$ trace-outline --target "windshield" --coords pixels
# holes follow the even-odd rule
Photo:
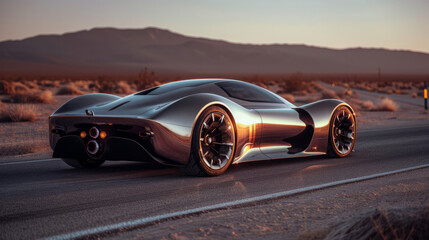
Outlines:
[[[262,88],[252,84],[238,81],[226,81],[224,82],[220,82],[215,84],[226,92],[230,97],[251,102],[258,102],[279,103],[284,103],[270,92]]]

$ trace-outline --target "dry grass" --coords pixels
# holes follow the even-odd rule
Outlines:
[[[0,122],[34,122],[37,118],[37,114],[38,110],[35,105],[31,105],[13,104],[8,105],[2,104],[4,105],[0,105]]]
[[[395,208],[384,210],[379,210],[377,209],[373,211],[340,223],[333,227],[327,235],[325,239],[399,239],[429,239],[429,207],[423,207],[420,209],[416,209],[403,207],[401,208]]]
[[[291,94],[282,94],[281,96],[289,102],[291,103],[295,103],[295,97]]]
[[[321,93],[322,93],[322,98],[325,99],[340,99],[340,98],[337,93],[334,90],[326,89],[327,88],[323,89]]]
[[[84,92],[80,91],[78,87],[73,83],[70,83],[65,86],[61,87],[57,92],[56,94],[59,95],[82,95],[83,93]]]
[[[44,90],[46,91],[37,91],[19,92],[11,95],[9,99],[11,102],[16,103],[34,103],[51,104],[55,102],[52,92],[48,90]]]
[[[383,98],[379,105],[378,104],[377,110],[379,111],[383,111],[396,112],[398,110],[398,106],[392,99],[388,98]]]
[[[365,101],[363,101],[361,105],[365,110],[367,110],[371,111],[376,109],[376,108],[373,102],[369,100]]]
[[[0,94],[11,95],[9,94],[23,93],[27,92],[31,89],[22,83],[2,80],[0,82]]]
[[[418,239],[429,239],[429,207],[423,207],[419,209],[403,207],[384,210],[380,210],[376,209],[371,212],[364,213],[344,221],[339,222],[333,226],[309,232],[303,232],[295,239],[300,240],[312,240],[331,239],[335,240],[346,239],[390,239],[395,240]]]
[[[133,92],[130,86],[127,82],[123,81],[119,81],[116,85],[115,90],[114,88],[114,93],[121,94],[129,94]]]

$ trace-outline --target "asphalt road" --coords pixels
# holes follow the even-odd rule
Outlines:
[[[394,170],[429,163],[429,125],[413,127],[364,131],[359,131],[355,151],[351,156],[343,159],[332,159],[320,157],[264,161],[234,165],[222,176],[210,178],[187,177],[179,169],[131,162],[108,162],[98,169],[86,170],[72,169],[60,160],[38,161],[6,165],[0,162],[0,239],[36,239],[152,216],[272,193]]]

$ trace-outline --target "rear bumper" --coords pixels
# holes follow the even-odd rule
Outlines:
[[[189,158],[191,143],[191,133],[192,129],[164,124],[151,120],[129,117],[109,117],[67,116],[51,116],[49,119],[50,137],[50,145],[54,152],[53,158],[77,158],[81,157],[102,158],[106,160],[114,160],[155,161],[167,165],[182,165],[186,164]],[[83,138],[79,135],[83,131],[88,132],[91,127],[97,127],[101,131],[105,131],[108,135],[103,139],[99,138],[93,139],[88,135]],[[87,153],[87,143],[92,140],[98,141],[101,150],[95,155]]]
[[[157,162],[166,165],[171,165],[176,166],[180,164],[153,156],[148,150],[139,143],[133,140],[124,138],[112,137],[107,140],[102,152],[99,156],[95,157],[89,154],[86,149],[85,142],[80,137],[71,135],[62,137],[58,140],[53,153],[53,158],[73,158],[77,159],[86,158],[91,158],[111,160],[125,160],[132,161],[153,162]]]

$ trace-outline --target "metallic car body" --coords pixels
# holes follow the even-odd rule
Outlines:
[[[327,153],[330,122],[333,112],[340,106],[347,106],[353,112],[352,108],[344,102],[336,99],[323,100],[302,106],[297,107],[271,92],[278,99],[278,103],[256,102],[250,102],[231,97],[216,84],[220,82],[232,82],[237,80],[219,79],[197,79],[181,81],[194,86],[188,87],[174,88],[170,91],[162,94],[154,95],[144,94],[147,90],[121,98],[113,95],[105,94],[89,94],[76,97],[63,105],[49,117],[50,137],[50,146],[54,150],[53,157],[70,158],[88,157],[112,160],[133,160],[142,161],[151,159],[163,164],[172,165],[185,165],[190,157],[192,137],[196,121],[207,107],[215,105],[223,108],[230,114],[235,126],[236,136],[236,145],[233,163],[259,160],[318,155]],[[88,141],[79,136],[80,131],[88,131],[92,126],[96,126],[107,133],[107,137],[99,142],[100,151],[96,154],[89,154],[87,150]]]

